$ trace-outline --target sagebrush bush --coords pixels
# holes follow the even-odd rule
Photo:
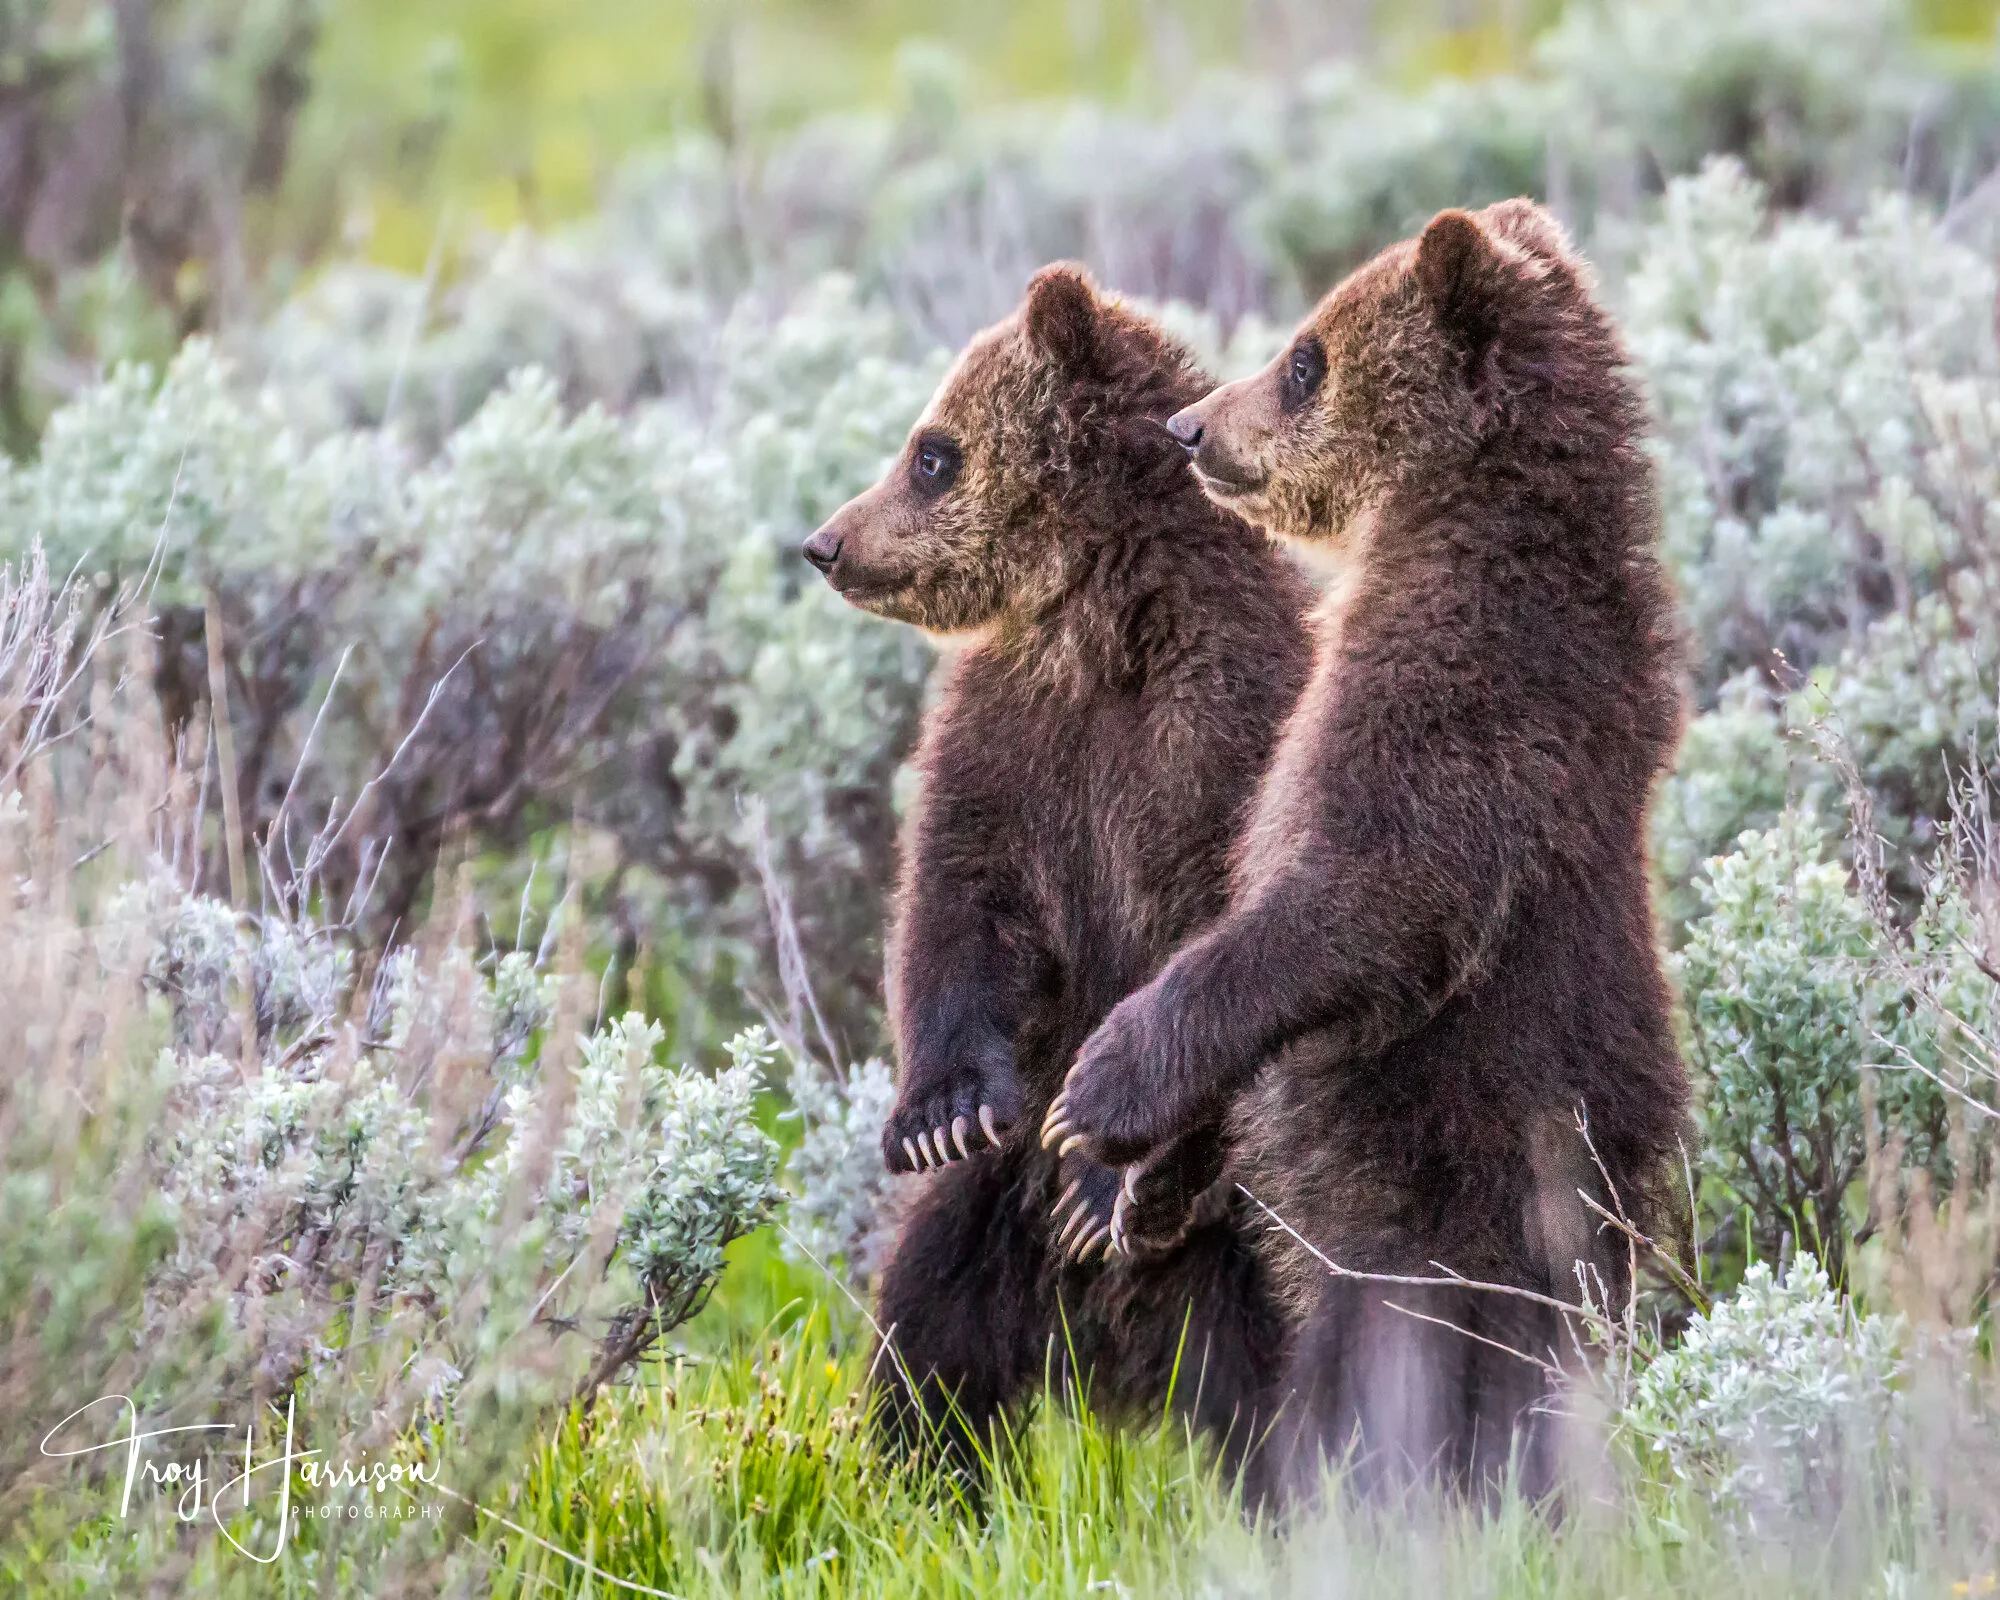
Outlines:
[[[1161,117],[1084,105],[983,108],[965,64],[931,46],[906,49],[888,109],[727,140],[692,130],[617,170],[595,217],[542,231],[456,232],[422,278],[342,259],[261,309],[266,286],[218,276],[217,190],[159,234],[198,129],[225,181],[258,146],[260,96],[301,56],[290,0],[235,13],[191,0],[118,35],[95,3],[0,18],[16,108],[42,139],[110,90],[135,39],[171,42],[144,127],[164,144],[114,245],[98,192],[52,287],[27,226],[59,184],[0,215],[0,835],[0,1002],[33,1068],[0,1079],[1,1527],[68,1481],[31,1451],[45,1424],[96,1393],[130,1392],[149,1423],[298,1398],[320,1449],[431,1450],[471,1496],[519,1491],[541,1534],[687,1588],[896,1580],[1092,1587],[1161,1570],[1222,1593],[1287,1579],[1227,1533],[1236,1509],[1178,1444],[1135,1457],[1081,1423],[1038,1422],[979,1536],[860,1447],[855,1338],[780,1327],[786,1356],[715,1364],[656,1417],[630,1395],[549,1432],[564,1401],[620,1375],[705,1303],[733,1241],[776,1214],[785,1242],[864,1289],[894,1207],[877,1146],[894,1085],[879,1051],[880,935],[903,767],[933,658],[928,644],[844,607],[796,558],[804,534],[881,470],[965,334],[1007,311],[1044,260],[1076,255],[1152,309],[1222,377],[1255,368],[1330,279],[1442,207],[1537,192],[1595,249],[1653,404],[1667,555],[1685,603],[1692,723],[1653,818],[1653,858],[1699,1095],[1697,1220],[1722,1287],[1763,1259],[1679,1340],[1624,1326],[1613,1406],[1667,1488],[1601,1475],[1644,1527],[1662,1491],[1680,1537],[1703,1500],[1799,1557],[1852,1498],[1944,1525],[1903,1480],[1978,1475],[1983,1411],[1940,1431],[1915,1412],[1920,1351],[1944,1351],[1960,1399],[2000,1248],[2000,872],[1991,821],[2000,679],[2000,382],[1988,169],[2000,144],[2000,57],[1935,53],[1893,0],[1572,4],[1514,71],[1416,84],[1369,61],[1200,81]],[[545,1545],[476,1546],[423,1530],[300,1552],[307,1583],[434,1588],[449,1547],[595,1582]],[[73,1535],[126,1579],[182,1536]],[[1167,1557],[1077,1517],[1082,1505],[1206,1542]],[[1993,1548],[1983,1502],[1955,1552]],[[517,1472],[534,1437],[555,1439],[533,1484]],[[1335,1522],[1340,1571],[1374,1571]],[[759,1104],[780,1058],[788,1106]],[[1501,1532],[1559,1568],[1561,1546]],[[1647,1571],[1686,1577],[1677,1542]]]
[[[352,953],[314,925],[245,915],[176,885],[156,862],[153,878],[112,895],[97,926],[102,985],[135,978],[164,1003],[164,1038],[149,1075],[157,1104],[142,1156],[173,1229],[173,1246],[146,1279],[149,1330],[167,1336],[222,1306],[265,1330],[254,1357],[265,1378],[285,1388],[341,1354],[327,1325],[358,1291],[388,1320],[408,1316],[422,1362],[457,1381],[491,1331],[457,1315],[468,1289],[523,1239],[539,1239],[551,1325],[588,1329],[599,1342],[593,1381],[617,1374],[653,1337],[687,1320],[716,1280],[727,1244],[763,1221],[776,1199],[777,1148],[753,1118],[775,1051],[754,1029],[729,1043],[733,1065],[716,1075],[659,1065],[660,1024],[629,1014],[556,1049],[560,982],[518,951],[477,963],[457,944],[428,959],[410,946],[391,950],[369,991],[354,991]],[[567,1298],[554,1288],[588,1260]]]
[[[881,1262],[892,1180],[881,1159],[882,1133],[896,1096],[892,1071],[879,1056],[850,1067],[843,1078],[805,1056],[796,1057],[785,1084],[800,1126],[800,1142],[786,1163],[793,1190],[787,1220],[797,1245],[823,1264],[838,1264],[855,1280],[867,1283]]]
[[[635,1013],[599,1023],[600,982],[582,966],[582,915],[566,894],[546,966],[527,950],[478,949],[464,871],[446,907],[382,951],[319,919],[320,890],[267,858],[265,905],[254,913],[192,890],[185,878],[202,825],[200,778],[171,756],[145,674],[116,671],[115,650],[144,654],[133,633],[77,637],[82,618],[35,553],[0,579],[0,698],[14,787],[0,798],[0,1001],[35,1067],[0,1081],[0,1286],[20,1320],[0,1353],[0,1523],[11,1524],[52,1481],[36,1446],[63,1417],[107,1394],[129,1396],[138,1427],[230,1426],[273,1404],[328,1456],[416,1448],[454,1459],[470,1493],[517,1459],[527,1436],[574,1396],[587,1400],[698,1310],[720,1275],[729,1244],[762,1224],[778,1201],[778,1147],[759,1122],[774,1046],[755,1030],[731,1041],[722,1071],[661,1064],[662,1025]],[[216,1536],[205,1518],[189,1536],[197,1548]]]
[[[339,431],[316,439],[284,423],[275,395],[248,390],[207,346],[190,345],[164,375],[124,369],[53,418],[34,463],[0,470],[0,552],[42,541],[57,564],[148,584],[161,618],[154,674],[175,737],[210,697],[204,644],[208,599],[222,628],[246,831],[284,857],[305,814],[349,819],[317,869],[343,903],[363,883],[372,938],[418,913],[439,846],[457,830],[511,851],[549,823],[584,822],[616,844],[611,877],[628,927],[649,919],[648,944],[698,977],[724,958],[751,959],[764,933],[741,830],[740,801],[761,796],[799,882],[798,917],[845,1026],[862,1033],[879,980],[878,899],[893,845],[888,780],[909,739],[929,653],[912,636],[862,620],[803,572],[792,546],[876,471],[927,395],[937,362],[896,359],[889,323],[830,280],[774,324],[752,318],[721,337],[727,361],[706,414],[662,402],[623,419],[592,408],[570,416],[548,377],[526,370],[501,385],[432,458],[415,456],[392,428]],[[268,835],[289,802],[290,838]]]
[[[1837,1516],[1844,1494],[1862,1493],[1895,1474],[1903,1417],[1898,1390],[1904,1333],[1896,1319],[1855,1312],[1810,1253],[1801,1251],[1778,1276],[1766,1261],[1752,1262],[1734,1295],[1693,1318],[1678,1342],[1648,1364],[1621,1419],[1646,1454],[1751,1523],[1780,1519],[1809,1524]]]
[[[1889,1053],[1877,1036],[1897,1025],[1900,997],[1872,968],[1870,915],[1837,862],[1824,861],[1825,833],[1812,819],[1793,812],[1774,829],[1744,833],[1734,853],[1711,861],[1699,886],[1706,907],[1676,958],[1696,1079],[1700,1139],[1706,1163],[1750,1217],[1755,1246],[1766,1259],[1779,1258],[1789,1240],[1823,1255],[1837,1274],[1844,1266],[1848,1229],[1847,1196],[1865,1168],[1861,1073]],[[1934,1111],[1935,1095],[1918,1095],[1919,1108]]]
[[[1973,762],[1995,705],[2000,653],[1988,417],[2000,395],[1992,267],[1905,198],[1881,200],[1852,228],[1818,217],[1773,218],[1765,191],[1734,164],[1718,163],[1669,187],[1660,221],[1645,233],[1623,293],[1628,334],[1654,403],[1667,552],[1687,610],[1699,711],[1654,828],[1676,920],[1686,916],[1685,875],[1747,827],[1767,824],[1789,796],[1825,809],[1838,803],[1839,783],[1787,740],[1821,720],[1838,725],[1875,800],[1879,827],[1899,855],[1896,889],[1909,904],[1921,896],[1922,865],[1949,812],[1950,772]]]

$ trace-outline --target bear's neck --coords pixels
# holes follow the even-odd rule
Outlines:
[[[1110,691],[1139,694],[1157,680],[1182,673],[1213,644],[1194,616],[1207,575],[1212,584],[1218,565],[1232,572],[1241,567],[1245,552],[1230,547],[1259,541],[1249,529],[1224,529],[1216,512],[1190,483],[1186,493],[1161,502],[1129,506],[1125,518],[1068,519],[1051,528],[1050,536],[1061,557],[1042,596],[1003,617],[992,646],[1043,689],[1075,698]]]
[[[1561,558],[1571,568],[1621,563],[1651,538],[1647,466],[1633,437],[1621,428],[1605,424],[1590,430],[1589,448],[1582,448],[1584,429],[1538,428],[1529,424],[1468,460],[1416,463],[1389,483],[1379,505],[1388,521],[1414,527],[1448,523],[1481,529],[1481,539],[1468,549],[1482,559],[1506,550]]]

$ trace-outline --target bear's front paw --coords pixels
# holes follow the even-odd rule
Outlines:
[[[1103,1166],[1122,1166],[1135,1162],[1176,1130],[1164,1120],[1167,1108],[1149,1087],[1149,1009],[1144,991],[1121,1002],[1086,1041],[1045,1116],[1041,1131],[1042,1145],[1066,1155],[1075,1150]]]
[[[1108,1255],[1115,1246],[1115,1220],[1123,1185],[1123,1175],[1118,1169],[1101,1166],[1094,1162],[1073,1157],[1061,1162],[1057,1176],[1064,1186],[1051,1214],[1056,1249],[1067,1259],[1081,1264],[1100,1252]]]
[[[883,1152],[886,1168],[898,1173],[935,1169],[986,1150],[1001,1148],[1023,1113],[1022,1093],[1010,1063],[987,1062],[978,1066],[957,1067],[907,1080],[884,1127]]]
[[[1116,1170],[1074,1155],[1064,1159],[1057,1174],[1064,1187],[1052,1214],[1058,1250],[1069,1259],[1081,1263],[1101,1251],[1104,1256],[1144,1257],[1165,1254],[1181,1246],[1202,1202],[1223,1172],[1224,1150],[1220,1126],[1212,1124],[1162,1146],[1143,1160]]]
[[[1223,1172],[1225,1152],[1221,1127],[1212,1123],[1174,1141],[1125,1169],[1115,1209],[1111,1232],[1113,1249],[1127,1256],[1159,1254],[1179,1247]]]

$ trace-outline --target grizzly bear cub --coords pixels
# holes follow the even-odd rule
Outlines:
[[[901,1083],[883,1143],[892,1170],[925,1170],[881,1279],[879,1317],[896,1359],[877,1363],[891,1426],[913,1445],[937,1438],[969,1459],[997,1411],[1055,1370],[1116,1409],[1155,1409],[1168,1399],[1241,1452],[1255,1404],[1273,1379],[1281,1328],[1257,1252],[1223,1187],[1220,1112],[1192,1121],[1128,1171],[1042,1151],[1030,1133],[1090,1029],[1226,904],[1229,852],[1309,663],[1305,583],[1266,538],[1201,494],[1164,422],[1210,387],[1183,351],[1147,320],[1099,296],[1077,269],[1041,272],[1018,312],[970,342],[884,477],[815,532],[804,554],[857,607],[958,640],[945,688],[922,729],[920,805],[905,834],[888,967]]]
[[[1557,223],[1532,202],[1511,201],[1473,215],[1451,210],[1335,287],[1272,366],[1185,409],[1171,421],[1210,497],[1270,531],[1330,551],[1338,569],[1317,610],[1314,674],[1264,782],[1238,861],[1230,911],[1109,1016],[1086,1044],[1046,1122],[1048,1140],[1103,1162],[1133,1161],[1229,1107],[1243,1184],[1285,1224],[1267,1236],[1279,1292],[1296,1319],[1274,1462],[1291,1490],[1315,1490],[1322,1461],[1350,1453],[1364,1484],[1429,1477],[1485,1489],[1511,1468],[1530,1493],[1551,1487],[1553,1371],[1571,1344],[1555,1301],[1624,1296],[1626,1251],[1584,1207],[1578,1189],[1642,1222],[1657,1202],[1688,1104],[1649,907],[1645,846],[1648,798],[1676,743],[1682,717],[1674,604],[1659,562],[1641,403],[1618,338]],[[1432,1282],[1385,1284],[1336,1275],[1326,1264]],[[1528,1293],[1453,1287],[1454,1275]]]

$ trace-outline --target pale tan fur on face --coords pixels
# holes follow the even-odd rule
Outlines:
[[[1414,275],[1418,244],[1408,240],[1358,269],[1324,297],[1280,354],[1259,373],[1220,388],[1183,414],[1201,419],[1205,436],[1196,456],[1198,475],[1209,496],[1276,536],[1340,550],[1352,542],[1351,528],[1400,476],[1472,444],[1474,423],[1464,385],[1444,370],[1445,353]],[[1551,218],[1525,202],[1503,202],[1475,215],[1489,247],[1508,270],[1528,281],[1560,268],[1587,277]],[[1296,345],[1307,337],[1318,341],[1327,368],[1320,387],[1302,408],[1288,415],[1280,402],[1281,386]],[[1202,458],[1213,457],[1216,472],[1200,473]]]
[[[836,514],[845,563],[861,581],[842,592],[862,609],[945,636],[982,629],[1013,614],[1030,615],[1050,600],[1061,585],[1056,542],[1042,523],[1041,458],[1054,399],[1050,378],[1028,347],[1018,313],[973,338],[947,374],[911,433],[909,444],[878,483]],[[922,441],[931,434],[945,434],[960,450],[962,466],[953,485],[933,499],[918,492],[911,478],[911,462]]]
[[[1392,256],[1371,263],[1328,294],[1278,355],[1258,373],[1217,390],[1186,412],[1202,421],[1205,440],[1196,455],[1197,475],[1209,497],[1277,537],[1340,550],[1347,544],[1350,526],[1380,488],[1369,469],[1381,451],[1370,427],[1369,375],[1365,361],[1369,314],[1387,283],[1403,270],[1402,260]],[[1295,347],[1306,338],[1317,339],[1327,364],[1321,385],[1302,408],[1287,413],[1280,396]],[[1216,470],[1202,472],[1203,458],[1213,456]]]

